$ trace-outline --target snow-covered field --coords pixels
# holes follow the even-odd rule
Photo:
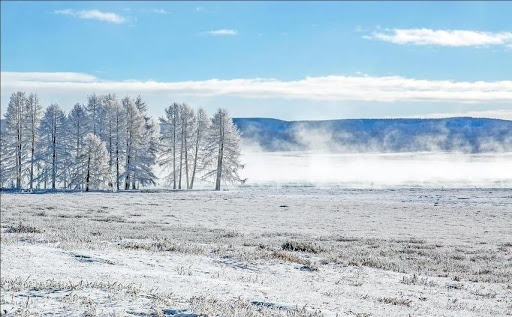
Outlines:
[[[306,316],[310,315],[343,316],[503,316],[512,314],[512,189],[353,189],[305,187],[260,187],[224,191],[91,193],[1,194],[1,309],[3,313],[31,316],[47,314],[78,316],[142,316],[148,314],[159,316],[193,316],[201,314],[227,316]]]

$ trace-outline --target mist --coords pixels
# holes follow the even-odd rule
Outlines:
[[[254,126],[246,126],[247,135],[252,136],[243,139],[243,160],[245,167],[241,174],[247,181],[247,186],[304,186],[366,188],[417,187],[460,188],[512,188],[512,139],[508,121],[492,122],[483,128],[470,126],[471,122],[462,121],[464,126],[456,129],[448,126],[448,121],[432,121],[430,128],[422,130],[417,125],[405,127],[393,123],[387,124],[372,134],[366,129],[336,129],[335,122],[310,121],[305,123],[292,123],[282,138],[274,132],[263,131],[260,126],[254,133]],[[272,152],[269,148],[280,149]]]
[[[297,151],[283,152],[257,152],[250,150],[244,152],[243,160],[247,164],[242,174],[248,178],[247,186],[310,186],[329,187],[336,186],[354,188],[431,187],[462,188],[474,187],[489,188],[508,188],[512,186],[512,153],[472,154],[432,152],[402,153],[351,153],[347,154],[318,152],[301,152]]]

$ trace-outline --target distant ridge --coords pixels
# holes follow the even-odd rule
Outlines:
[[[440,151],[449,151],[469,153],[478,153],[512,151],[512,121],[497,119],[462,117],[434,119],[399,118],[393,119],[352,119],[305,121],[287,121],[270,118],[233,118],[234,122],[243,134],[244,141],[249,144],[256,144],[266,151],[314,150],[325,150],[337,152],[370,152],[374,151],[395,152]]]

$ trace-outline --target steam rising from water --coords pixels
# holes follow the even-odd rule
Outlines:
[[[283,152],[264,152],[245,149],[243,159],[246,166],[241,175],[248,178],[247,185],[252,186],[279,185],[291,185],[336,186],[362,188],[404,187],[416,186],[431,187],[491,187],[508,188],[512,187],[512,152],[485,154],[472,154],[429,152],[401,153],[364,153],[336,154],[317,152],[301,152],[297,151]]]

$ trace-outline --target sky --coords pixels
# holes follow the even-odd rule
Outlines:
[[[115,93],[119,97],[140,95],[147,101],[151,115],[160,116],[171,102],[184,102],[211,112],[220,107],[226,107],[234,117],[270,117],[288,120],[355,118],[426,117],[472,116],[512,119],[512,2],[290,2],[120,2],[65,2],[61,1],[15,2],[1,1],[1,101],[3,114],[11,93],[18,90],[38,93],[43,104],[57,103],[68,112],[76,102],[85,103],[90,93]]]

